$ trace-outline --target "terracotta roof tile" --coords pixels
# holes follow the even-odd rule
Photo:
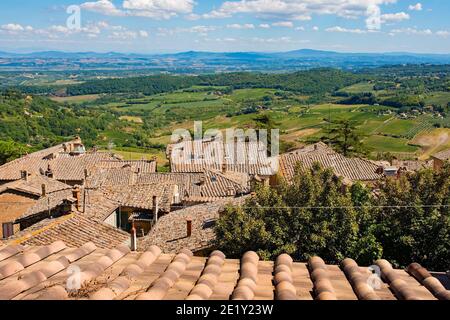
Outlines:
[[[75,140],[36,152],[10,162],[4,165],[0,166],[0,181],[12,181],[21,179],[21,171],[26,171],[31,174],[41,174],[46,172],[50,168],[53,174],[54,179],[62,181],[80,181],[84,179],[86,169],[92,169],[98,164],[104,161],[115,161],[120,159],[112,154],[104,152],[89,152],[76,155],[69,153],[65,150],[64,145],[69,145],[75,143],[81,143],[81,140]]]
[[[116,228],[112,227],[94,219],[86,217],[78,213],[74,213],[69,215],[54,219],[46,219],[16,234],[8,240],[8,243],[26,245],[35,245],[33,246],[47,245],[57,240],[65,242],[69,247],[77,247],[82,245],[87,242],[91,242],[100,248],[111,248],[123,243],[128,243],[130,238],[129,234]]]
[[[253,175],[273,175],[274,173],[269,161],[264,153],[265,149],[261,150],[259,143],[246,142],[242,144],[244,148],[237,150],[237,144],[229,144],[222,141],[200,140],[186,141],[168,146],[167,152],[171,165],[171,172],[182,172],[187,173],[202,172],[209,170],[221,171],[224,163],[226,171],[245,173]],[[197,157],[197,150],[201,150],[205,154],[201,157]]]
[[[237,205],[243,203],[246,197],[231,198],[200,205],[196,205],[172,212],[160,218],[149,234],[138,243],[140,250],[145,250],[152,245],[157,245],[165,252],[175,253],[184,248],[188,248],[195,252],[211,246],[215,238],[214,230],[205,223],[208,221],[216,221],[219,217],[219,213],[229,204]],[[187,237],[187,220],[192,220],[192,233],[191,237]]]
[[[291,300],[304,299],[331,300],[378,299],[385,300],[395,299],[450,300],[450,291],[446,290],[441,282],[418,264],[412,264],[406,270],[394,270],[387,261],[382,260],[375,262],[381,269],[380,286],[369,287],[373,282],[365,280],[367,276],[374,276],[366,267],[359,267],[352,259],[345,259],[340,266],[327,265],[318,257],[311,258],[307,264],[294,261],[287,255],[280,255],[275,262],[261,261],[256,253],[250,252],[244,254],[241,260],[229,260],[219,251],[212,252],[208,258],[194,257],[189,250],[180,250],[177,255],[162,253],[155,245],[145,252],[131,252],[125,245],[107,250],[98,248],[91,242],[79,248],[69,249],[63,243],[59,242],[43,247],[24,247],[22,253],[16,251],[21,248],[8,246],[0,250],[0,254],[8,252],[11,256],[0,262],[0,299],[49,299],[53,300],[74,299],[93,299],[110,300],[114,299],[165,300],[191,300],[270,299]],[[75,266],[80,269],[82,287],[70,291],[67,286],[70,275],[66,270]]]
[[[280,169],[283,176],[288,182],[291,181],[294,176],[297,164],[299,164],[306,169],[312,168],[315,163],[319,163],[325,168],[331,168],[336,175],[352,181],[373,181],[381,179],[383,175],[376,173],[379,166],[368,160],[357,158],[347,158],[331,149],[322,143],[280,155]]]
[[[446,161],[450,160],[450,149],[437,153],[435,155],[434,153],[433,157],[440,160],[445,161]]]

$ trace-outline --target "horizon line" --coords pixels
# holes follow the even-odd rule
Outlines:
[[[213,51],[193,50],[178,51],[156,52],[124,52],[111,50],[107,51],[74,51],[45,49],[39,50],[11,51],[5,51],[0,49],[0,53],[21,55],[26,54],[36,54],[50,52],[54,52],[70,54],[110,54],[112,53],[126,55],[173,55],[187,53],[224,53],[222,54],[237,53],[270,54],[291,53],[293,52],[310,51],[322,52],[340,54],[373,54],[386,55],[390,54],[405,55],[430,55],[443,56],[450,55],[450,52],[446,53],[415,52],[407,51],[388,51],[384,52],[364,51],[359,52],[349,51],[340,51],[321,49],[301,48],[303,49],[298,49],[283,51],[219,51],[211,50]]]

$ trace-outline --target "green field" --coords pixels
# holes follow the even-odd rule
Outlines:
[[[408,145],[409,141],[405,139],[393,138],[384,136],[374,135],[369,137],[364,140],[364,144],[369,147],[371,151],[376,152],[380,152],[403,153],[413,153],[418,152],[419,148],[414,146]]]
[[[370,150],[382,153],[416,153],[421,149],[409,144],[418,134],[431,130],[434,119],[430,116],[423,115],[413,119],[401,120],[393,114],[383,114],[388,110],[396,109],[383,106],[355,105],[345,105],[333,103],[307,104],[306,97],[278,90],[257,88],[251,89],[237,89],[228,94],[220,92],[226,87],[212,87],[196,86],[188,89],[150,96],[128,97],[116,97],[111,101],[101,105],[102,108],[113,110],[118,113],[118,120],[99,136],[102,143],[112,142],[119,146],[134,145],[137,136],[147,135],[149,145],[167,145],[170,141],[171,133],[178,128],[193,130],[193,121],[203,121],[203,129],[248,128],[254,126],[254,119],[258,114],[267,113],[274,120],[282,135],[282,140],[298,147],[319,140],[326,135],[326,131],[330,126],[329,121],[334,122],[348,120],[355,124],[364,144]],[[121,151],[124,156],[136,159],[148,154],[158,156],[162,162],[164,158],[163,153],[153,151],[128,149],[128,152]],[[364,82],[340,90],[355,93],[373,91],[374,83]],[[443,92],[428,97],[437,101],[443,101],[447,98]],[[83,96],[71,98],[73,102],[85,101],[94,97]],[[97,100],[89,100],[87,105],[97,107]],[[249,108],[257,108],[251,112],[242,111]],[[329,101],[337,101],[333,96]]]

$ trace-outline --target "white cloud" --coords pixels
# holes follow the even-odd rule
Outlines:
[[[445,37],[445,38],[450,36],[450,31],[446,30],[440,30],[436,32],[436,35],[443,37]]]
[[[272,26],[278,27],[282,27],[293,28],[294,26],[293,22],[291,21],[282,21],[273,23],[272,22]]]
[[[265,29],[269,29],[272,27],[268,24],[260,24],[259,27]]]
[[[408,9],[412,11],[422,11],[423,9],[423,7],[421,3],[418,3],[414,5],[409,5]]]
[[[255,26],[252,24],[230,24],[226,26],[228,27],[226,28],[231,29],[255,29]]]
[[[138,37],[138,33],[133,31],[114,31],[116,32],[112,32],[109,36],[110,39],[125,40],[133,40],[137,38]]]
[[[401,12],[397,13],[393,13],[385,14],[381,15],[381,23],[395,22],[399,22],[404,20],[408,20],[410,19],[410,15],[404,12]]]
[[[71,30],[65,26],[59,25],[54,25],[47,29],[51,32],[53,32],[67,34],[71,33]]]
[[[158,20],[163,19],[169,19],[180,14],[184,14],[193,19],[197,18],[193,14],[193,9],[195,4],[194,0],[126,0],[122,2],[122,7],[120,8],[115,6],[111,0],[101,0],[94,2],[86,2],[80,5],[83,9],[100,13],[105,15],[116,16],[136,16],[147,17]]]
[[[311,29],[313,29],[313,31],[318,31],[321,29],[317,26],[315,26]]]
[[[116,7],[111,1],[107,0],[98,0],[100,1],[92,2],[86,2],[82,4],[81,3],[81,8],[86,10],[95,12],[111,16],[120,16],[125,14],[120,10],[116,8]]]
[[[295,30],[300,31],[305,31],[305,28],[302,26],[298,26],[300,27],[296,27]]]
[[[202,36],[206,36],[211,32],[216,30],[220,27],[215,26],[211,26],[197,25],[198,26],[194,26],[187,28],[158,28],[158,31],[157,36],[168,36],[181,33],[194,33]]]
[[[328,28],[324,31],[331,32],[349,33],[359,34],[363,34],[367,33],[367,30],[355,29],[349,29],[338,26],[333,27],[329,28]]]
[[[286,37],[272,38],[265,38],[255,37],[251,39],[249,39],[253,42],[263,43],[272,44],[282,43],[295,44],[299,44],[308,43],[311,41],[307,40],[299,40],[293,39],[290,37],[288,37],[284,36]]]
[[[0,26],[2,27],[0,28],[5,31],[14,32],[24,31],[25,29],[22,25],[18,24],[11,23]]]
[[[374,6],[378,8],[382,5],[396,2],[396,0],[336,0],[332,1],[324,0],[242,0],[238,1],[225,1],[219,8],[204,15],[205,18],[222,18],[231,17],[236,14],[243,13],[253,14],[257,16],[266,17],[284,18],[287,20],[310,20],[313,14],[322,15],[334,15],[346,18],[354,18],[366,16],[369,8]]]
[[[390,35],[402,34],[413,35],[433,35],[433,31],[429,29],[423,29],[423,30],[415,28],[404,28],[400,29],[395,29],[390,31]]]
[[[148,32],[144,30],[140,30],[139,33],[140,36],[144,38],[147,38],[149,36]]]

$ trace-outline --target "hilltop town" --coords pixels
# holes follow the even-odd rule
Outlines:
[[[48,245],[57,240],[64,240],[73,245],[82,245],[84,241],[92,241],[101,247],[111,248],[120,243],[129,241],[129,234],[133,226],[136,230],[140,250],[145,250],[148,244],[156,244],[173,252],[185,247],[194,252],[212,248],[214,235],[210,230],[224,205],[241,203],[254,192],[257,185],[276,186],[281,180],[292,181],[297,162],[310,169],[315,162],[331,170],[348,185],[357,182],[369,184],[387,177],[398,177],[401,173],[434,166],[438,170],[448,158],[448,152],[438,153],[433,162],[407,161],[390,163],[372,161],[361,158],[347,158],[321,142],[280,155],[277,159],[280,171],[275,172],[266,164],[238,164],[228,163],[218,164],[205,157],[195,162],[183,162],[175,161],[179,154],[175,151],[182,149],[193,155],[193,145],[198,142],[204,149],[212,141],[184,142],[169,146],[167,155],[171,164],[169,173],[158,173],[156,160],[124,160],[119,156],[112,153],[85,149],[81,139],[77,139],[24,156],[0,167],[0,204],[4,213],[0,218],[3,226],[2,235],[5,242],[20,244]],[[76,228],[76,223],[82,223],[99,232],[87,232],[81,228]],[[69,225],[75,226],[63,232],[52,232]],[[258,150],[247,142],[246,151]],[[176,224],[185,227],[173,228]],[[106,239],[116,239],[110,242]]]
[[[220,165],[205,157],[180,165],[178,149],[192,153],[196,144],[204,147],[216,142],[214,140],[186,141],[168,146],[167,151],[171,172],[158,173],[156,160],[127,161],[112,153],[86,149],[81,139],[77,139],[26,155],[0,167],[0,205],[3,243],[0,249],[0,285],[20,269],[10,269],[9,261],[19,254],[31,257],[32,248],[42,248],[35,261],[42,265],[45,276],[37,287],[31,284],[8,291],[14,282],[0,286],[0,297],[4,299],[19,297],[30,299],[66,299],[71,293],[60,284],[46,289],[45,283],[58,283],[57,274],[79,258],[86,266],[100,263],[98,269],[93,266],[87,267],[85,283],[89,289],[79,296],[94,299],[122,299],[131,294],[135,299],[271,299],[309,299],[313,297],[306,288],[315,288],[315,297],[322,299],[449,299],[444,273],[430,273],[418,264],[412,265],[406,271],[391,274],[392,265],[384,260],[377,261],[386,281],[381,291],[373,291],[362,279],[370,276],[367,269],[355,269],[356,263],[350,259],[343,260],[341,267],[325,265],[322,259],[314,257],[307,264],[295,263],[289,255],[280,255],[274,265],[263,261],[254,253],[244,254],[239,274],[238,260],[228,260],[217,248],[215,225],[226,208],[244,206],[259,187],[274,188],[283,183],[292,184],[298,164],[308,171],[318,164],[332,171],[335,177],[347,187],[360,183],[373,186],[383,179],[398,179],[403,175],[422,169],[441,170],[450,157],[450,151],[437,153],[429,162],[413,161],[377,162],[360,158],[347,158],[321,142],[276,156],[280,171],[274,172],[266,165],[244,163],[237,165],[230,162],[226,152],[222,155],[224,162]],[[42,261],[51,256],[61,256],[68,248],[80,248],[71,253],[67,263],[47,272]],[[147,282],[148,292],[139,294],[132,289],[147,270],[161,274],[158,283]],[[107,270],[120,273],[114,281],[105,283],[103,288],[96,287],[92,281],[105,277]],[[317,287],[322,278],[329,279],[325,288]],[[251,143],[245,143],[246,151],[257,150]],[[273,267],[275,293],[270,291]],[[22,261],[21,268],[25,270],[33,263]],[[104,263],[98,258],[106,252]],[[24,279],[31,277],[34,273],[26,273]],[[175,271],[173,279],[167,272]],[[193,276],[188,280],[186,271]],[[246,284],[251,278],[254,284]]]

